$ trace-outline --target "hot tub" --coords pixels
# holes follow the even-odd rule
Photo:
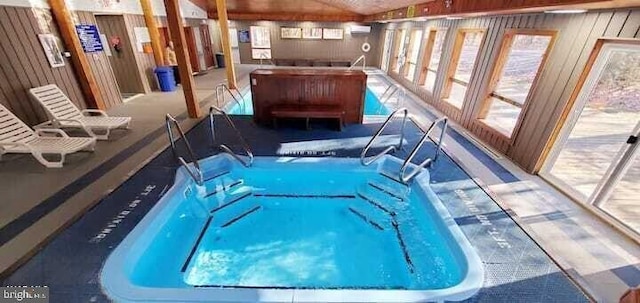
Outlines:
[[[199,187],[183,168],[179,169],[173,186],[114,251],[108,259],[101,273],[101,283],[105,292],[115,301],[124,302],[410,302],[463,300],[475,294],[483,284],[483,269],[480,259],[446,209],[429,187],[429,172],[425,169],[408,185],[394,180],[401,163],[397,158],[388,155],[369,166],[361,166],[359,159],[341,158],[291,158],[257,157],[252,167],[246,168],[229,156],[222,154],[201,161],[206,183]]]

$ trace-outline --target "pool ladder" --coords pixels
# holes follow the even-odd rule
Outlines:
[[[448,118],[445,116],[435,120],[421,138],[416,146],[412,150],[404,161],[399,172],[399,180],[405,184],[409,182],[419,173],[421,168],[427,167],[437,160],[448,125]],[[405,108],[399,108],[390,114],[386,120],[376,133],[362,150],[360,157],[362,165],[367,166],[376,161],[386,154],[394,152],[403,148],[405,126],[409,111]],[[398,144],[389,146],[379,153],[371,157],[366,156],[369,150],[372,146],[374,142],[382,133],[398,113],[402,113],[402,121],[400,133],[400,139]],[[434,131],[437,125],[442,123],[442,125],[434,156],[428,158],[411,170],[408,169],[412,161],[425,142],[429,139],[429,135]]]
[[[167,132],[172,149],[173,153],[181,164],[198,185],[204,185],[204,179],[202,171],[198,161],[192,149],[190,144],[177,120],[169,114],[167,114],[165,119]],[[172,129],[172,124],[174,125],[183,141],[190,158],[193,163],[193,168],[188,165],[184,158],[178,155]]]
[[[194,153],[190,143],[186,137],[184,132],[176,119],[168,113],[165,119],[167,132],[173,153],[177,158],[180,163],[198,185],[204,185],[204,180],[203,173],[199,162]],[[215,145],[215,133],[214,114],[218,113],[222,114],[226,121],[231,126],[242,145],[242,147],[248,158],[248,160],[243,159],[242,157],[235,153],[225,144],[220,144],[219,147],[223,152],[227,153],[246,167],[250,167],[254,160],[254,156],[248,144],[228,115],[222,110],[212,105],[209,112],[209,122],[211,133],[211,138],[214,145]],[[189,166],[183,157],[178,155],[176,147],[176,140],[172,129],[173,129],[172,125],[176,128],[180,137],[183,141],[190,159],[193,163],[193,167]]]
[[[406,97],[406,90],[398,85],[390,84],[385,90],[379,98],[380,102],[380,106],[378,108],[377,113],[380,114],[385,106],[388,102],[390,100],[396,95],[396,105],[398,109],[402,102]]]
[[[215,145],[216,142],[215,137],[215,121],[214,117],[216,113],[221,114],[229,125],[233,129],[236,136],[242,146],[243,150],[247,156],[248,160],[243,159],[242,157],[232,151],[228,146],[224,144],[220,144],[219,146],[222,150],[230,155],[238,161],[245,167],[249,167],[253,164],[254,156],[248,144],[245,139],[235,125],[226,112],[214,106],[211,106],[209,112],[209,123],[211,134],[212,143]]]
[[[361,61],[362,69],[364,72],[366,68],[366,57],[365,55],[361,55],[361,56],[357,58],[354,62],[355,63],[352,63],[348,69],[349,70],[351,70],[355,68]]]
[[[229,94],[242,111],[243,112],[245,111],[245,107],[243,102],[244,98],[240,90],[236,89],[238,88],[230,89],[225,83],[221,83],[216,86],[215,94],[216,100],[216,104],[219,106],[223,106],[225,101],[225,92]],[[235,90],[235,95],[234,93]]]

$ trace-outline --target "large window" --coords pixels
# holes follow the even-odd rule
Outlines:
[[[547,56],[555,36],[555,31],[531,30],[508,30],[505,34],[498,58],[495,64],[490,83],[488,95],[477,117],[483,122],[507,137],[511,137],[516,126],[523,108]]]
[[[396,35],[394,43],[394,50],[392,64],[392,71],[399,74],[406,60],[405,49],[406,29],[400,29],[396,31]]]
[[[447,31],[446,27],[441,29],[431,29],[428,34],[424,53],[424,57],[422,65],[421,74],[418,83],[420,85],[430,92],[434,91],[437,72],[443,49],[444,44]]]
[[[415,29],[411,31],[409,46],[408,49],[407,63],[404,68],[405,68],[404,72],[405,76],[408,80],[413,81],[415,76],[416,69],[418,62],[418,58],[423,34],[423,30]]]
[[[442,96],[445,101],[459,109],[462,108],[465,96],[480,48],[485,32],[483,29],[459,29],[453,49],[452,57],[447,76]]]

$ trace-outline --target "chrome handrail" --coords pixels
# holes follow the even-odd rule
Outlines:
[[[446,116],[438,119],[433,122],[423,136],[419,142],[410,153],[409,157],[406,158],[400,170],[400,180],[405,183],[408,182],[420,172],[420,169],[436,161],[440,152],[443,141],[444,136],[446,132],[448,125],[448,119]],[[405,176],[408,167],[411,162],[419,150],[422,146],[427,140],[430,134],[441,121],[443,123],[436,149],[435,154],[432,158],[428,158],[414,168],[409,174]]]
[[[185,135],[177,120],[169,114],[167,114],[165,119],[166,127],[170,143],[174,154],[178,160],[185,168],[190,175],[198,185],[203,185],[204,181],[202,170],[190,144]],[[178,156],[177,152],[173,133],[171,123],[173,123],[177,129],[185,145],[189,155],[193,163],[195,168],[195,173],[191,168],[184,159],[183,157]]]
[[[231,89],[224,83],[221,83],[216,86],[216,102],[218,106],[221,106],[220,97],[221,95],[222,97],[222,104],[223,106],[225,100],[224,96],[225,90],[229,93],[244,113],[245,107],[244,109],[244,104],[240,100],[243,100],[243,96],[239,91],[238,94],[242,97],[239,101],[238,98],[233,93]]]
[[[260,65],[263,65],[263,60],[268,60],[268,62],[275,66],[276,64],[269,58],[263,53],[261,53],[260,56],[259,61],[260,59]]]
[[[214,117],[214,113],[222,114],[225,119],[235,132],[237,137],[241,143],[244,151],[249,159],[248,162],[240,157],[235,153],[227,146],[223,144],[218,146],[225,152],[229,154],[241,163],[244,167],[250,167],[254,160],[254,156],[248,144],[236,126],[230,118],[226,113],[226,112],[214,106],[211,106],[209,112],[209,122],[211,133],[212,142],[215,146],[215,136]]]
[[[367,166],[374,162],[387,153],[392,152],[398,149],[402,148],[404,137],[404,131],[407,118],[408,114],[408,110],[405,108],[399,108],[390,114],[386,120],[369,142],[368,142],[361,153],[360,158],[361,163],[365,166]],[[386,149],[374,156],[369,158],[367,161],[366,155],[375,140],[375,139],[379,137],[395,115],[401,111],[404,113],[402,125],[400,135],[400,140],[398,144],[387,147]]]
[[[396,106],[399,106],[402,99],[406,98],[406,90],[398,85],[394,85],[395,89],[391,90],[391,94],[390,92],[385,98],[384,94],[381,96],[380,103],[377,113],[381,113],[383,108],[384,108],[388,101],[392,99],[394,95],[397,95],[396,98],[398,100]]]
[[[352,70],[361,60],[362,62],[362,70],[364,71],[366,68],[366,57],[365,55],[361,55],[361,56],[357,58],[355,62],[348,68],[348,70]]]

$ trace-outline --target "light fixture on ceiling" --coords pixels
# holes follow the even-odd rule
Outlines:
[[[553,10],[545,11],[545,13],[558,14],[575,14],[584,13],[588,11],[585,9],[559,9],[557,10]]]
[[[444,4],[445,8],[450,9],[453,3],[453,0],[444,0]]]

